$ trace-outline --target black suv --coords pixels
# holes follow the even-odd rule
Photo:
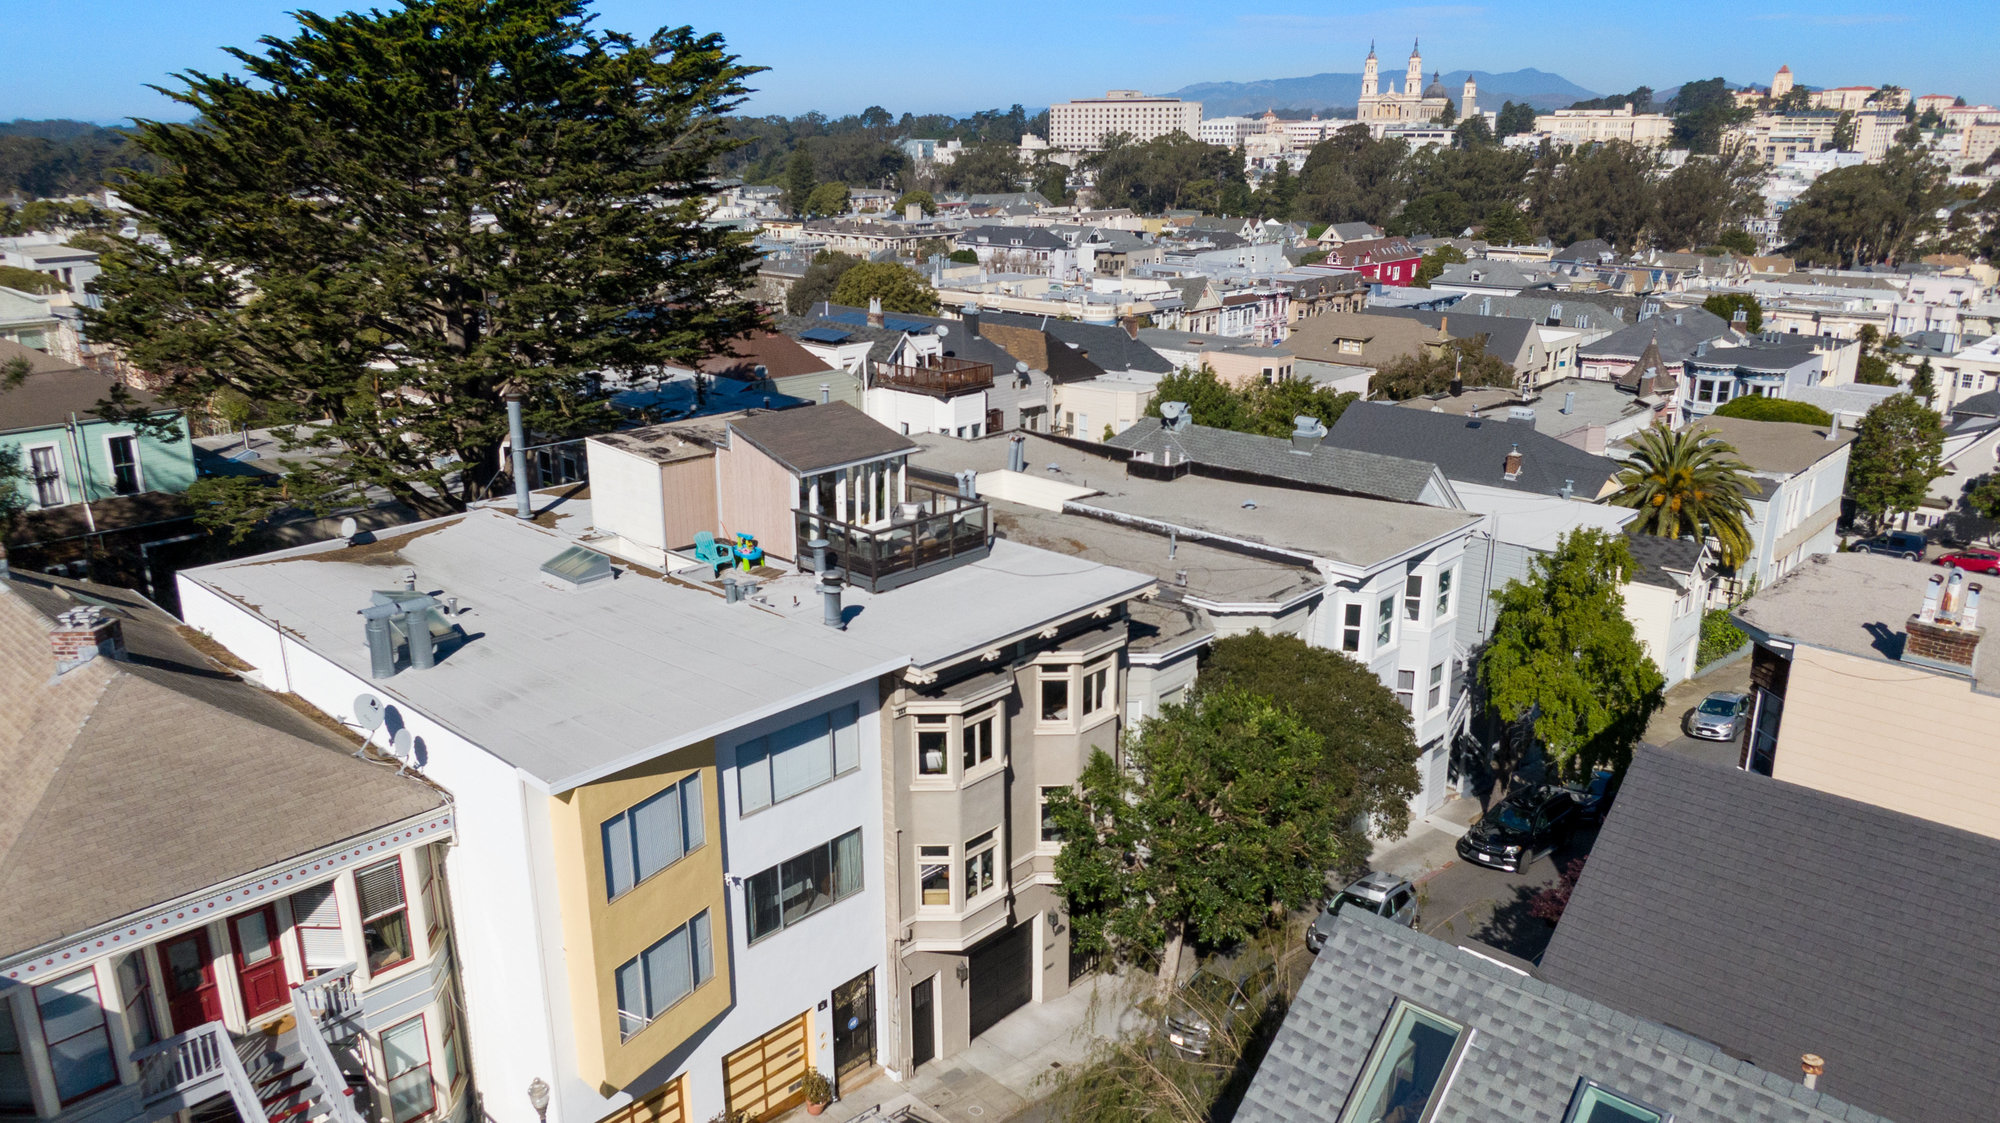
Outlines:
[[[1852,552],[1859,552],[1901,556],[1909,560],[1922,560],[1928,547],[1927,540],[1923,534],[1906,531],[1892,531],[1853,543],[1850,548]]]
[[[1524,871],[1536,857],[1552,853],[1576,827],[1579,818],[1576,798],[1568,791],[1556,786],[1517,792],[1477,820],[1455,846],[1459,856],[1468,862],[1511,872]]]

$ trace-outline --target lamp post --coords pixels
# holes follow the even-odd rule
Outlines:
[[[527,1090],[528,1097],[538,1116],[541,1123],[546,1123],[547,1111],[550,1101],[550,1087],[545,1081],[538,1077],[532,1081]]]

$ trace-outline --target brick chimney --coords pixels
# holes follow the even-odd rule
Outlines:
[[[100,655],[121,660],[125,655],[121,623],[102,608],[95,606],[81,606],[60,612],[48,633],[59,675],[80,667]]]
[[[1921,610],[1907,620],[1902,662],[1968,676],[1972,671],[1983,629],[1976,625],[1982,584],[1965,582],[1964,570],[1952,569],[1948,583],[1943,575],[1931,575]]]
[[[884,326],[885,320],[880,297],[871,297],[866,315],[868,325],[878,327]]]
[[[1524,460],[1516,442],[1511,448],[1505,459],[1504,466],[1505,479],[1512,480],[1517,478],[1522,468]]]

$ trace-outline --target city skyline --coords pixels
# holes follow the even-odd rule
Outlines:
[[[1564,0],[1521,11],[1497,5],[1357,3],[1333,12],[1305,3],[1266,4],[1218,17],[1211,6],[1169,2],[1140,12],[1028,3],[1002,22],[985,10],[882,5],[829,21],[821,8],[790,2],[694,9],[635,0],[604,0],[593,7],[599,26],[639,34],[684,23],[719,35],[747,63],[766,67],[742,113],[845,115],[876,104],[895,112],[963,113],[1017,103],[1033,108],[1118,87],[1165,93],[1200,82],[1250,81],[1356,71],[1371,41],[1385,57],[1401,58],[1408,40],[1421,38],[1427,68],[1497,72],[1536,68],[1604,94],[1720,76],[1732,82],[1763,84],[1785,64],[1809,87],[1894,83],[1918,93],[1957,93],[1976,103],[2000,101],[2000,79],[1987,64],[1982,37],[1924,34],[1961,16],[1973,26],[1989,14],[1977,3],[1940,3],[1919,16],[1862,3],[1780,3],[1745,15],[1739,6],[1702,2],[1669,9],[1616,10]],[[174,71],[232,71],[224,45],[253,48],[260,35],[289,36],[296,28],[280,0],[225,0],[188,9],[122,3],[9,0],[1,8],[20,40],[53,48],[22,55],[0,80],[0,120],[66,117],[112,124],[130,117],[185,118],[185,111],[147,86],[171,86]],[[964,55],[953,45],[971,38],[1019,65],[976,68],[953,64]],[[883,65],[907,52],[910,65]]]

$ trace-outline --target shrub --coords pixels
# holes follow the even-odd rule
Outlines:
[[[1728,608],[1720,608],[1708,612],[1703,615],[1697,658],[1697,666],[1705,666],[1738,650],[1748,641],[1748,636],[1730,622]]]
[[[1832,424],[1832,416],[1826,411],[1808,403],[1775,398],[1745,396],[1733,399],[1717,409],[1714,415],[1759,421],[1791,422],[1824,426]]]

